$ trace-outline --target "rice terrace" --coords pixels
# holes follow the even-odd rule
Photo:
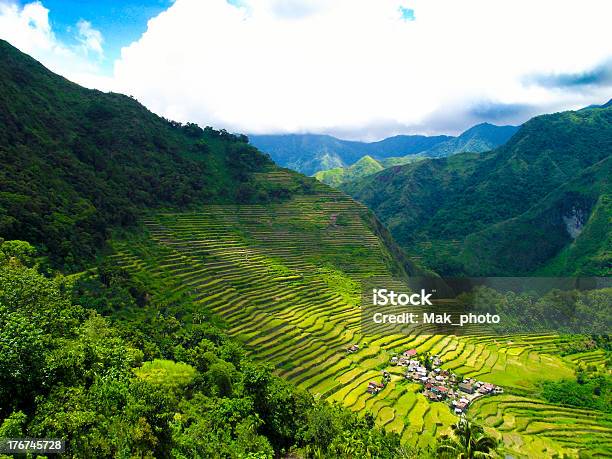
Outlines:
[[[604,365],[605,353],[598,350],[563,356],[559,349],[574,338],[555,336],[458,336],[361,334],[359,309],[361,282],[371,276],[392,278],[402,273],[391,241],[366,208],[345,195],[321,184],[311,194],[296,195],[288,201],[265,205],[205,205],[199,211],[151,213],[142,223],[148,236],[126,234],[113,240],[114,260],[152,287],[155,303],[171,306],[188,297],[193,307],[179,310],[193,322],[205,315],[223,321],[231,335],[243,342],[254,358],[272,363],[278,374],[319,397],[374,416],[377,424],[401,435],[405,443],[425,447],[434,443],[436,436],[448,432],[458,418],[449,401],[436,401],[420,382],[406,376],[406,366],[396,364],[401,356],[410,355],[416,366],[424,357],[438,360],[440,374],[454,374],[460,380],[486,382],[492,393],[475,399],[465,406],[466,415],[483,425],[490,434],[504,441],[504,451],[517,457],[560,457],[588,450],[591,458],[612,456],[612,416],[593,410],[558,406],[537,398],[539,382],[572,377],[579,362],[596,366]],[[261,174],[260,179],[279,183],[292,180],[289,172],[278,170]]]
[[[0,0],[0,457],[192,459],[612,459],[612,98],[612,3],[596,0],[558,2],[371,0],[154,0],[106,1]]]

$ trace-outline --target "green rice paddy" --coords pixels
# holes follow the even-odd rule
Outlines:
[[[603,456],[612,455],[612,419],[599,413],[556,406],[531,398],[541,380],[572,377],[577,361],[598,362],[605,358],[597,351],[562,359],[556,351],[562,338],[555,336],[461,337],[449,336],[361,335],[359,301],[361,282],[369,276],[392,279],[393,257],[373,228],[367,210],[343,194],[328,189],[318,194],[299,196],[280,204],[231,206],[209,205],[195,212],[154,214],[143,221],[148,236],[118,239],[113,242],[116,260],[136,275],[143,274],[155,280],[157,304],[167,304],[186,295],[192,299],[192,310],[182,312],[193,320],[212,312],[226,323],[229,333],[244,343],[254,357],[274,364],[279,374],[315,395],[336,401],[358,412],[370,411],[381,426],[398,433],[407,444],[426,446],[438,435],[449,431],[456,418],[444,403],[429,403],[414,384],[404,379],[400,369],[387,366],[391,356],[410,348],[442,356],[443,367],[459,374],[503,386],[507,394],[482,398],[468,412],[504,441],[509,451],[518,456],[545,457],[566,453],[574,457],[582,448]],[[391,371],[392,379],[385,389],[374,396],[365,392],[369,380],[380,380],[382,367]],[[269,180],[283,181],[282,171],[267,176]],[[349,354],[345,348],[357,343],[360,350]]]

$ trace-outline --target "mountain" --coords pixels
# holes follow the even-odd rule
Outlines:
[[[360,282],[367,277],[402,278],[415,267],[368,209],[316,180],[279,167],[247,143],[245,137],[160,118],[129,97],[84,89],[54,74],[7,43],[0,40],[0,388],[0,436],[63,438],[66,442],[65,457],[280,457],[290,450],[305,458],[315,446],[325,458],[350,446],[359,458],[374,450],[384,458],[398,457],[401,439],[347,409],[320,400],[307,390],[320,382],[324,370],[329,394],[340,391],[334,376],[351,343],[360,342],[359,321]],[[323,444],[303,433],[317,431],[320,417],[334,425]],[[369,360],[360,371],[377,374],[376,363]],[[317,372],[302,371],[306,366],[316,366]]]
[[[291,457],[428,457],[459,420],[452,405],[430,400],[420,383],[406,381],[405,370],[392,359],[413,348],[420,360],[437,354],[447,369],[504,387],[505,394],[480,397],[469,405],[469,415],[501,441],[496,455],[541,457],[610,456],[609,380],[588,371],[574,390],[576,365],[606,368],[606,337],[518,335],[498,342],[487,336],[417,334],[411,326],[404,335],[386,326],[365,327],[361,301],[372,280],[391,287],[404,277],[428,274],[413,264],[370,210],[339,190],[275,165],[245,142],[247,138],[189,124],[184,125],[159,118],[128,97],[83,89],[52,73],[5,43],[0,41],[0,197],[2,205],[0,236],[0,438],[57,438],[65,440],[64,457],[256,458]],[[607,254],[596,246],[579,246],[577,242],[597,243],[608,228],[607,200],[596,201],[585,226],[582,215],[596,196],[595,188],[584,189],[606,177],[576,149],[571,151],[582,171],[547,201],[554,217],[556,203],[567,194],[580,193],[585,197],[561,212],[577,243],[557,257],[584,260]],[[422,164],[454,164],[467,177],[479,155],[463,154]],[[587,315],[592,303],[606,301],[606,291],[574,292]],[[546,437],[524,425],[546,416]],[[531,312],[550,305],[530,295]],[[539,220],[539,214],[526,215],[525,224]],[[524,296],[509,300],[522,306]],[[587,434],[568,437],[568,430]],[[41,254],[57,261],[50,265]]]
[[[317,172],[314,176],[316,179],[330,186],[338,187],[341,183],[357,179],[380,171],[384,169],[382,164],[368,155],[362,157],[359,161],[347,167],[343,168],[341,167]]]
[[[412,163],[428,157],[442,157],[464,152],[483,152],[491,150],[507,142],[510,137],[519,129],[515,126],[496,126],[485,122],[469,129],[457,137],[450,137],[446,140],[437,144],[431,148],[418,153],[411,153],[404,156],[394,156],[378,157],[378,163],[381,167],[372,166],[372,162],[377,160],[368,156],[367,162],[371,167],[364,167],[360,163],[365,157],[361,158],[358,162],[350,166],[338,167],[317,172],[314,176],[321,181],[331,186],[338,187],[343,183],[361,178],[385,168]],[[397,136],[380,142],[388,146],[397,145]],[[389,147],[388,151],[401,151],[400,148],[393,149]],[[352,166],[360,164],[356,168]],[[365,144],[370,146],[375,144]]]
[[[609,244],[610,197],[609,170],[612,151],[612,107],[605,107],[540,116],[524,124],[508,143],[493,151],[482,154],[464,153],[444,158],[430,159],[407,165],[390,168],[371,176],[343,185],[343,189],[370,207],[389,228],[399,243],[414,254],[423,257],[423,262],[436,271],[449,274],[490,275],[524,275],[539,272],[557,275],[590,274],[609,275],[611,271]]]
[[[341,140],[328,135],[304,134],[290,134],[286,135],[248,135],[251,144],[269,155],[278,164],[311,176],[319,171],[352,165],[365,155],[369,155],[376,159],[416,154],[429,149],[451,138],[447,136],[438,136],[430,137],[418,135],[401,135],[370,143],[354,141]]]
[[[254,183],[253,174],[272,165],[268,158],[246,143],[246,137],[189,124],[183,125],[160,118],[128,96],[85,89],[51,72],[4,41],[0,41],[0,210],[0,236],[9,239],[24,239],[35,244],[56,262],[77,266],[103,246],[111,228],[133,225],[143,209],[167,207],[186,208],[204,202],[247,202],[274,199],[290,192],[270,184]],[[306,182],[295,173],[295,183],[287,186],[300,188]]]
[[[487,123],[481,123],[467,130],[457,137],[448,140],[428,150],[425,155],[431,157],[442,157],[464,152],[473,152],[478,153],[491,150],[506,143],[519,129],[517,126],[498,126]]]
[[[374,142],[365,142],[342,140],[328,135],[306,134],[266,135],[249,135],[250,143],[270,156],[280,166],[289,168],[308,175],[313,175],[318,172],[351,166],[365,156],[369,156],[378,161],[389,159],[395,164],[404,164],[411,161],[406,157],[418,154],[429,157],[447,156],[464,151],[481,152],[490,150],[505,143],[516,131],[519,127],[511,126],[499,126],[483,123],[469,129],[457,137],[446,136],[398,135]]]

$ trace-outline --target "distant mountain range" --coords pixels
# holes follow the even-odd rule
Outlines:
[[[365,142],[342,140],[328,135],[306,134],[271,135],[249,135],[250,142],[263,152],[268,153],[277,164],[310,175],[320,171],[351,166],[365,156],[369,156],[373,159],[379,161],[386,159],[397,158],[387,163],[405,163],[409,161],[405,156],[419,155],[429,157],[445,156],[466,151],[481,152],[490,150],[506,142],[516,131],[519,127],[511,126],[499,126],[483,123],[469,129],[457,137],[447,136],[399,135],[375,142]]]
[[[612,219],[612,105],[608,103],[601,106],[536,117],[524,124],[506,144],[486,154],[465,153],[441,158],[427,159],[411,164],[391,168],[343,185],[341,188],[370,207],[389,228],[398,242],[410,252],[422,257],[423,263],[442,274],[485,276],[526,275],[595,275],[608,276],[612,274],[612,235],[610,223]]]

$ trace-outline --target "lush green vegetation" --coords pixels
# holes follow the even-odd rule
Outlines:
[[[612,329],[612,288],[603,288],[583,291],[550,289],[540,292],[531,291],[523,292],[501,292],[485,287],[479,287],[468,294],[460,295],[459,301],[463,303],[465,309],[480,313],[487,313],[499,315],[501,319],[499,324],[493,326],[496,332],[502,334],[533,333],[589,334],[596,336],[595,342],[606,342],[607,333]]]
[[[42,253],[51,257],[54,266],[76,269],[93,256],[106,240],[112,227],[133,225],[142,209],[154,207],[186,208],[203,202],[258,202],[277,199],[289,194],[290,190],[251,181],[252,173],[271,166],[271,160],[247,143],[248,138],[190,124],[182,125],[156,116],[133,99],[123,95],[87,90],[51,73],[35,61],[4,42],[0,41],[0,211],[0,235],[6,239],[25,239],[35,244]],[[293,187],[310,186],[297,173]]]
[[[467,130],[457,137],[448,140],[435,146],[422,154],[427,157],[443,157],[466,152],[479,153],[489,151],[506,143],[519,129],[517,126],[498,126],[487,123],[481,123]]]
[[[318,180],[326,184],[337,188],[344,183],[357,180],[380,171],[386,168],[396,166],[413,163],[426,158],[420,154],[412,154],[401,157],[390,157],[377,160],[367,155],[363,157],[355,163],[347,167],[339,167],[332,169],[319,171],[313,176]]]
[[[483,428],[464,419],[457,422],[453,427],[453,436],[444,436],[441,440],[437,448],[438,453],[440,458],[449,458],[476,459],[484,457],[490,457],[494,452],[498,444],[495,439],[486,435]]]
[[[607,371],[587,371],[583,368],[580,368],[576,375],[576,379],[567,379],[559,381],[548,381],[543,384],[542,393],[542,397],[549,402],[559,404],[598,410],[603,412],[612,413],[612,377]]]
[[[501,395],[499,396],[477,400],[471,409],[475,421],[485,426],[485,430],[491,433],[504,443],[503,451],[518,457],[563,457],[563,456],[587,458],[592,457],[606,457],[610,455],[610,446],[612,442],[612,417],[604,412],[577,407],[569,407],[546,402],[532,397],[524,397],[512,395]]]
[[[253,145],[270,155],[276,163],[311,176],[319,171],[346,167],[356,162],[365,155],[369,155],[379,160],[385,158],[418,154],[452,138],[447,136],[436,136],[430,137],[418,135],[402,135],[388,138],[378,142],[368,143],[364,142],[343,140],[327,135],[303,134],[293,134],[289,135],[252,135],[250,139]]]
[[[84,90],[44,70],[41,66],[2,42],[1,99],[0,151],[3,168],[0,172],[1,236],[31,240],[40,250],[23,241],[0,242],[0,437],[58,437],[67,439],[70,457],[221,457],[226,458],[313,457],[431,457],[442,434],[449,443],[461,444],[463,436],[452,428],[458,420],[444,403],[430,403],[399,367],[389,365],[390,357],[412,347],[421,355],[439,355],[446,370],[503,386],[507,395],[482,399],[469,408],[504,451],[542,457],[595,451],[603,456],[611,454],[612,425],[606,412],[539,401],[546,383],[575,379],[574,370],[585,361],[603,371],[610,362],[608,347],[586,345],[583,338],[553,336],[458,337],[364,332],[360,325],[360,294],[365,280],[373,276],[387,282],[425,272],[406,256],[371,212],[344,194],[275,165],[248,145],[244,137],[159,119],[129,98]],[[369,380],[380,380],[382,370],[389,370],[389,383],[376,396],[365,392]],[[475,166],[470,154],[449,160],[467,177]],[[90,210],[82,215],[75,211],[76,202]],[[571,429],[583,433],[578,439],[568,436]],[[356,352],[345,350],[356,343]]]
[[[143,320],[116,319],[115,323],[72,301],[71,294],[95,301],[98,309],[111,310],[114,302],[136,305],[139,300],[129,292],[135,287],[128,274],[119,268],[106,265],[99,270],[67,278],[48,279],[26,265],[32,265],[33,248],[25,242],[9,241],[0,246],[0,437],[50,437],[67,439],[68,457],[232,457],[269,458],[292,449],[305,457],[397,457],[400,437],[376,428],[372,417],[358,416],[343,408],[320,401],[272,374],[272,366],[253,363],[238,344],[211,323],[186,323],[163,313]]]
[[[314,175],[316,179],[328,185],[336,187],[340,185],[341,183],[363,177],[383,170],[383,166],[373,158],[367,155],[358,161],[350,166],[345,168],[337,168],[318,172]]]
[[[251,135],[251,142],[262,151],[269,153],[274,161],[280,165],[310,175],[332,169],[345,169],[367,156],[373,158],[385,167],[412,162],[415,158],[448,156],[463,152],[485,152],[504,144],[519,128],[512,126],[499,126],[483,123],[469,129],[457,137],[443,136],[400,135],[373,142],[365,142],[341,140],[327,135],[301,134],[281,135]],[[332,174],[337,175],[339,170]]]
[[[492,152],[479,155],[465,153],[445,158],[428,160],[389,169],[341,187],[369,206],[390,229],[396,239],[409,252],[422,258],[425,264],[440,273],[450,275],[464,274],[485,276],[524,275],[536,273],[546,275],[610,275],[612,264],[610,256],[610,224],[612,213],[610,199],[612,108],[604,106],[537,117],[524,124],[508,143]]]
[[[240,341],[254,359],[272,364],[279,375],[318,398],[339,403],[358,413],[371,412],[376,424],[400,435],[404,448],[426,449],[434,446],[441,435],[449,434],[457,419],[447,405],[428,401],[420,391],[421,386],[404,379],[404,369],[389,364],[390,357],[413,347],[421,355],[429,354],[441,356],[444,368],[463,376],[501,385],[507,393],[536,399],[540,396],[542,380],[555,381],[574,378],[575,362],[590,360],[598,366],[605,365],[607,351],[585,345],[581,337],[548,335],[478,336],[467,337],[390,334],[384,329],[365,334],[360,325],[359,293],[365,279],[374,276],[388,283],[400,270],[391,244],[379,245],[385,237],[366,210],[357,206],[340,192],[328,192],[296,197],[283,203],[235,206],[205,206],[199,212],[154,214],[145,223],[149,237],[138,235],[112,241],[117,253],[113,258],[137,278],[157,286],[152,295],[165,312],[194,320],[210,311],[224,321],[229,335]],[[591,440],[604,445],[612,433],[611,427],[598,411],[592,410],[589,418],[596,431],[570,445],[563,440],[565,425],[551,420],[548,430],[550,436],[540,440],[537,433],[518,434],[511,425],[503,427],[509,441],[486,418],[481,420],[488,434],[508,445],[508,454],[521,453],[518,437],[526,444],[540,444],[544,451],[534,450],[531,457],[549,457],[589,450]],[[391,380],[380,394],[372,395],[365,392],[369,381],[380,381],[382,369],[390,372]],[[192,298],[192,304],[175,308],[171,302],[184,296]],[[508,411],[520,408],[520,401],[503,404]],[[356,352],[347,353],[346,349],[353,344],[360,346]],[[270,178],[280,181],[282,176],[275,172]],[[130,314],[138,314],[141,308],[133,307]],[[476,404],[472,412],[477,415],[480,408]]]

